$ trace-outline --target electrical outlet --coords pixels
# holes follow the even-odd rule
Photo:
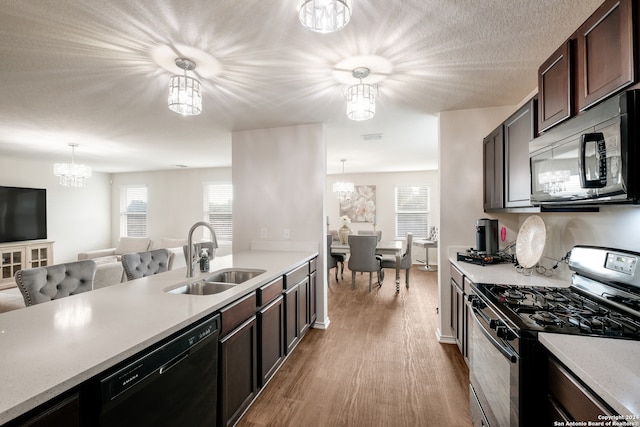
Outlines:
[[[289,239],[290,237],[290,229],[284,229],[284,239]]]
[[[265,238],[265,240],[268,236],[267,229],[266,227],[262,227],[261,230],[261,238]]]

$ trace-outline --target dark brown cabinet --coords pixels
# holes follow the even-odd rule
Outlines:
[[[298,319],[299,337],[302,337],[307,331],[310,325],[309,321],[310,319],[309,300],[310,302],[310,282],[308,277],[298,284]]]
[[[538,88],[539,92],[538,115],[538,130],[543,131],[569,118],[573,113],[572,108],[573,82],[571,78],[571,42],[567,41],[550,56],[540,67],[538,73]]]
[[[504,208],[504,151],[503,126],[501,125],[490,134],[483,141],[484,152],[483,156],[484,172],[484,210],[500,209]]]
[[[504,122],[504,206],[507,208],[531,206],[530,200],[531,188],[531,180],[529,160],[529,143],[534,138],[536,131],[536,98],[532,98],[515,113]]]
[[[554,422],[563,422],[565,426],[567,422],[586,422],[600,419],[599,416],[606,415],[617,415],[606,404],[566,368],[554,358],[550,356],[548,364],[548,422],[550,426]]]
[[[287,355],[291,352],[300,338],[298,325],[299,313],[299,285],[295,285],[284,292],[285,316],[285,348]]]
[[[255,397],[257,392],[257,333],[256,310],[256,294],[252,293],[221,310],[221,335],[219,347],[219,381],[218,400],[219,426],[229,426],[235,424],[244,411],[248,407]]]
[[[464,349],[463,345],[465,332],[465,314],[464,309],[465,305],[464,301],[463,280],[463,274],[452,264],[450,264],[451,286],[451,311],[450,324],[454,338],[462,354],[464,354]]]
[[[317,288],[317,274],[315,270],[310,273],[309,280],[309,323],[310,327],[312,327],[317,318],[317,294],[316,296]]]
[[[635,72],[632,0],[607,0],[578,30],[576,34],[576,47],[577,87],[576,94],[578,111],[582,111],[635,82]]]
[[[53,427],[58,426],[73,427],[80,426],[80,401],[78,392],[60,401],[50,404],[47,408],[40,410],[40,412],[30,417],[25,421],[20,421],[16,420],[16,423],[9,423],[8,426],[31,427]]]
[[[257,314],[258,326],[258,359],[259,387],[263,387],[284,361],[285,353],[284,323],[285,319],[283,289],[283,279],[280,278],[265,285],[258,289],[257,293],[259,309]]]

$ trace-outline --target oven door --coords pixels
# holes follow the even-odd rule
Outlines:
[[[469,328],[471,353],[470,351],[471,410],[474,420],[474,426],[482,426],[487,422],[491,427],[519,426],[519,374],[520,358],[507,339],[512,338],[513,331],[509,330],[493,311],[476,295],[471,296],[472,321]],[[478,415],[478,405],[481,411]],[[484,420],[479,415],[483,416]]]

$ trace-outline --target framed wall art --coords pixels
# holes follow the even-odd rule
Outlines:
[[[350,218],[351,222],[367,223],[371,223],[375,222],[376,208],[376,185],[355,185],[355,189],[351,199],[340,201],[340,217],[345,215]]]

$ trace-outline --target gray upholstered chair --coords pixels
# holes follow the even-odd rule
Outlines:
[[[412,264],[412,252],[413,234],[409,231],[406,236],[406,248],[400,260],[400,264],[399,269],[402,269],[406,271],[405,275],[405,279],[406,287],[409,287],[409,274]],[[386,255],[381,257],[381,268],[391,268],[396,269],[396,257],[392,255]]]
[[[127,280],[131,280],[153,275],[168,271],[170,263],[171,253],[168,249],[164,248],[144,252],[123,254],[122,261]]]
[[[92,290],[97,266],[94,260],[84,260],[74,262],[34,268],[16,271],[15,280],[27,306],[45,302]]]
[[[335,275],[336,281],[338,281],[338,263],[336,257],[331,255],[331,246],[333,239],[332,234],[327,234],[327,245],[326,243],[327,249],[326,255],[327,259],[327,282],[330,287],[330,273],[331,269],[336,268]]]
[[[369,292],[372,288],[372,273],[377,271],[378,279],[378,284],[381,285],[381,268],[380,259],[376,256],[375,252],[378,241],[377,235],[349,235],[348,239],[350,250],[350,256],[348,266],[352,273],[352,289],[355,289],[355,272],[369,272]]]
[[[381,241],[382,231],[364,230],[358,230],[357,234],[360,235],[375,235],[378,237],[378,241]]]

